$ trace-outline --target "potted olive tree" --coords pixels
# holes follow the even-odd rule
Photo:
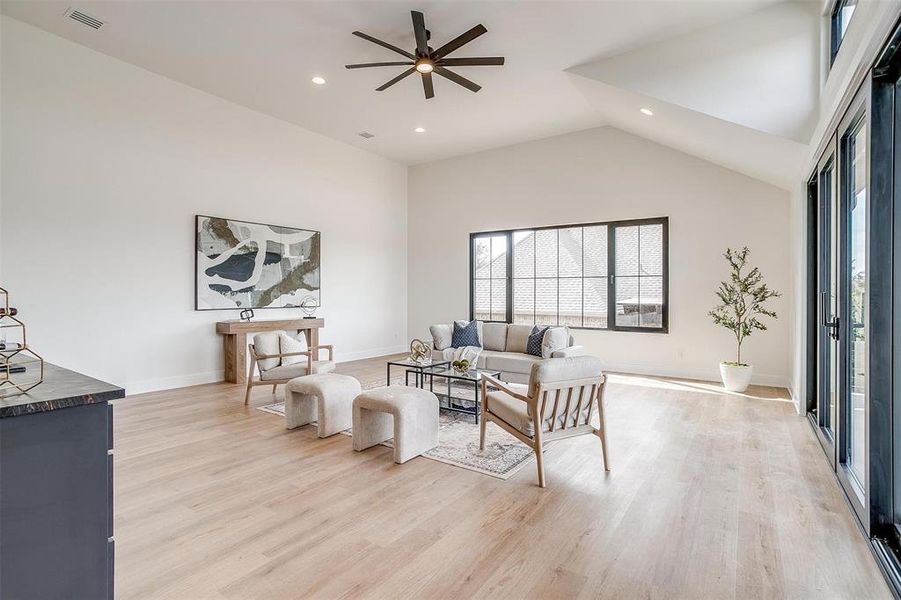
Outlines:
[[[721,303],[708,313],[715,324],[720,325],[732,332],[735,337],[737,345],[736,361],[725,361],[720,363],[720,371],[723,383],[728,391],[743,392],[750,383],[753,367],[749,364],[743,363],[741,351],[744,340],[756,330],[764,331],[768,328],[760,321],[760,317],[778,318],[776,313],[765,306],[769,299],[781,296],[780,293],[769,289],[757,267],[753,267],[746,272],[749,249],[745,247],[740,250],[727,249],[724,256],[731,269],[729,281],[720,282],[716,295]]]

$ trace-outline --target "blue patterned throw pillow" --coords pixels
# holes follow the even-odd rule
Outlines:
[[[451,346],[457,348],[468,346],[472,346],[481,347],[481,343],[478,335],[478,324],[476,320],[472,320],[467,325],[461,325],[455,321],[454,325]]]
[[[542,357],[542,344],[544,335],[549,327],[547,326],[540,328],[538,326],[534,326],[528,338],[526,352],[531,355]]]

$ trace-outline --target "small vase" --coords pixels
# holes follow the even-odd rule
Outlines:
[[[753,365],[739,365],[722,362],[719,364],[722,381],[726,390],[734,392],[744,392],[750,384],[753,369]]]

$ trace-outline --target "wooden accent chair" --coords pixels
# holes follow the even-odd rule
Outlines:
[[[259,333],[253,337],[253,343],[249,344],[250,362],[244,404],[248,404],[252,387],[262,385],[272,385],[272,394],[276,393],[277,385],[286,383],[292,379],[310,374],[332,372],[335,368],[332,345],[320,345],[307,347],[306,350],[293,349],[304,347],[299,341],[289,337],[285,332],[274,331]],[[318,356],[318,350],[328,350],[328,360],[314,360],[314,354]],[[259,379],[254,378],[256,368],[259,370]],[[298,357],[306,357],[305,361]]]
[[[563,358],[552,358],[538,361],[532,366],[528,385],[505,383],[483,373],[482,377],[480,449],[484,450],[487,421],[490,420],[521,441],[533,448],[536,454],[539,486],[546,487],[542,453],[544,443],[563,438],[587,434],[596,435],[600,438],[605,470],[610,470],[607,446],[604,401],[605,376],[598,359],[589,355]],[[591,422],[595,407],[598,413],[599,428],[595,429]],[[497,391],[489,391],[489,386],[494,387]]]

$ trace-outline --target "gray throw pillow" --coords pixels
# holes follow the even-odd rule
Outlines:
[[[544,333],[541,349],[541,356],[544,358],[551,358],[553,353],[569,346],[569,332],[567,327],[550,327]]]
[[[430,332],[432,336],[435,350],[443,350],[450,347],[452,340],[453,326],[450,324],[437,324],[430,327]]]

